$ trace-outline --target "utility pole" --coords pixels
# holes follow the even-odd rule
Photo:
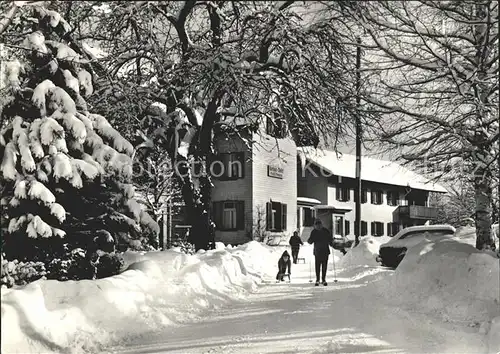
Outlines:
[[[362,131],[359,110],[360,112],[360,88],[361,84],[360,80],[361,52],[361,38],[357,37],[356,64],[356,114],[355,118],[356,132],[356,167],[355,176],[356,180],[355,199],[355,245],[358,246],[361,232],[361,197],[362,193],[361,178],[361,153]]]
[[[172,175],[169,181],[169,191],[168,212],[168,225],[167,244],[167,248],[170,248],[172,244],[172,228],[173,224],[172,220],[173,208],[173,197],[174,189],[172,184],[173,182],[173,175]]]

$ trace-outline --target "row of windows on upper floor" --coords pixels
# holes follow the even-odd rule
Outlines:
[[[241,179],[245,177],[245,156],[244,152],[234,152],[230,153],[221,153],[215,156],[210,166],[210,173],[213,178],[223,181],[234,180]]]
[[[408,205],[409,201],[405,199],[400,199],[400,195],[399,192],[388,191],[386,192],[387,198],[387,205],[391,206]],[[351,200],[351,188],[345,187],[336,187],[336,200],[342,202],[347,202]],[[385,193],[381,190],[370,190],[371,204],[378,205],[384,204],[383,197]],[[361,203],[365,205],[368,201],[368,189],[362,189],[361,194]]]
[[[210,168],[211,176],[222,181],[233,180],[244,178],[245,174],[245,156],[244,152],[234,152],[232,153],[221,153],[215,156]]]

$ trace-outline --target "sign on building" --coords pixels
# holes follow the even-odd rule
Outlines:
[[[283,179],[283,173],[284,169],[281,167],[274,165],[268,165],[268,176],[271,177],[276,178]]]

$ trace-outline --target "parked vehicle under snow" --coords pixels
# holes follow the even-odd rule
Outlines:
[[[425,225],[423,226],[414,226],[406,228],[400,231],[388,242],[380,246],[379,255],[376,259],[384,266],[396,268],[405,256],[406,252],[409,248],[418,244],[425,240],[429,240],[444,237],[451,237],[455,235],[456,229],[450,225]]]

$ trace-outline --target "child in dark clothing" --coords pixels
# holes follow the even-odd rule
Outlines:
[[[276,277],[276,281],[281,281],[285,280],[283,279],[286,274],[288,274],[288,278],[290,279],[291,271],[291,262],[289,253],[285,250],[280,258],[278,262],[278,273]],[[288,269],[288,272],[285,271]]]
[[[300,246],[303,245],[303,242],[299,236],[297,231],[294,231],[293,236],[290,238],[289,243],[291,247],[293,263],[297,264],[298,257]]]

